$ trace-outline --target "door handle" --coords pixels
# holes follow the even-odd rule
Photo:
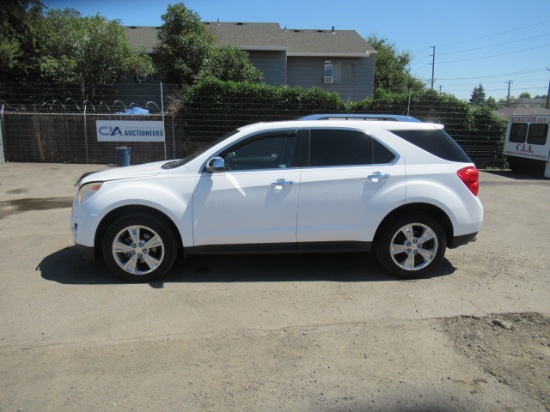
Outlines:
[[[369,179],[373,181],[373,182],[377,182],[382,179],[387,179],[391,177],[391,175],[389,174],[383,174],[379,172],[375,172],[367,177]]]
[[[271,183],[271,186],[275,186],[275,187],[279,186],[283,187],[284,186],[289,186],[294,184],[294,182],[292,181],[283,180],[279,180]]]

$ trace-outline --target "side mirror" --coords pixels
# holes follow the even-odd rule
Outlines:
[[[212,157],[208,162],[206,166],[206,171],[210,173],[220,172],[225,171],[225,163],[223,158],[219,157]]]

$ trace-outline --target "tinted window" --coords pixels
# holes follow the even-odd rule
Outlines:
[[[224,159],[227,170],[254,170],[293,167],[294,157],[294,152],[296,147],[297,139],[296,135],[282,132],[280,134],[272,133],[265,135],[256,136],[234,145],[222,152],[220,156]]]
[[[310,135],[310,150],[309,165],[314,167],[329,166],[338,166],[369,165],[374,163],[381,164],[389,163],[396,157],[390,151],[378,142],[362,132],[347,130],[330,129],[324,130],[312,129]]]
[[[391,163],[395,159],[395,155],[378,141],[376,139],[372,139],[373,145],[373,157],[372,164],[386,164]]]
[[[526,123],[513,123],[511,126],[509,140],[510,142],[521,143],[525,142],[525,141],[527,134],[528,124]]]
[[[449,161],[462,162],[466,162],[470,163],[471,161],[464,151],[461,148],[447,133],[442,130],[436,129],[431,130],[391,130],[391,132],[399,136],[405,140],[438,157]]]
[[[527,139],[527,143],[532,144],[541,145],[545,145],[547,137],[548,131],[548,124],[531,124],[529,128],[528,138]]]

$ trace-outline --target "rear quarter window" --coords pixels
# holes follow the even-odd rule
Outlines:
[[[438,129],[434,129],[432,130],[389,130],[394,134],[422,149],[442,159],[456,162],[471,163],[470,159],[462,149],[445,131]]]

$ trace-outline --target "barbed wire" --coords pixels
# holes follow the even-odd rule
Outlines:
[[[160,104],[154,101],[147,101],[143,106],[133,102],[124,102],[118,99],[109,104],[105,101],[100,101],[97,105],[90,101],[86,100],[79,102],[72,98],[67,98],[63,102],[58,99],[36,103],[16,104],[12,104],[0,99],[0,109],[4,111],[51,113],[92,113],[115,114],[133,114],[128,112],[132,109],[140,109],[145,110],[149,113],[133,113],[136,114],[160,114],[162,111]]]

